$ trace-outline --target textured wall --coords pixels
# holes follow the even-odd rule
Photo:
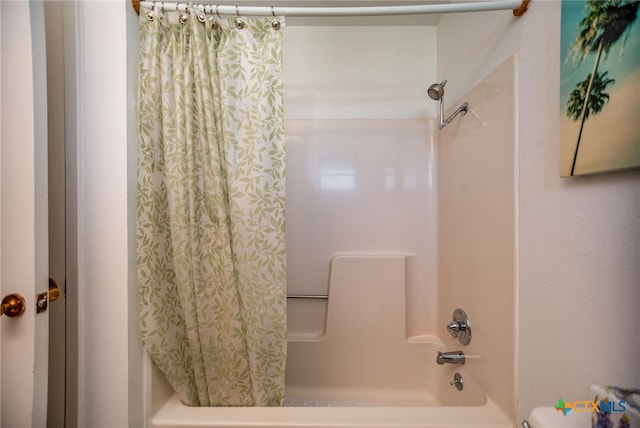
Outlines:
[[[130,295],[132,274],[130,260],[135,251],[130,241],[133,222],[130,186],[131,182],[131,156],[135,151],[135,138],[129,143],[132,123],[128,122],[131,102],[130,71],[136,70],[126,41],[137,37],[130,4],[123,2],[89,1],[77,3],[76,43],[78,63],[66,65],[72,68],[77,65],[78,117],[78,253],[78,322],[79,326],[78,355],[78,426],[113,427],[140,426],[142,418],[141,393],[141,363],[135,295]],[[129,376],[130,365],[135,375]]]

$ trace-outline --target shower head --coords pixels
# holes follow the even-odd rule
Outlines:
[[[435,83],[430,86],[429,85],[428,91],[427,91],[430,98],[437,101],[442,99],[442,98],[444,94],[444,86],[446,85],[447,81],[448,80],[445,80],[439,83]]]
[[[468,103],[464,102],[459,108],[446,119],[444,117],[444,103],[443,99],[444,95],[444,87],[448,80],[444,80],[441,82],[430,85],[427,92],[429,97],[434,100],[439,102],[440,118],[439,129],[443,129],[447,125],[459,114],[465,115],[469,108]]]

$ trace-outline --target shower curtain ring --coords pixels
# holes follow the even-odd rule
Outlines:
[[[206,22],[206,16],[205,12],[204,5],[198,5],[197,8],[198,9],[197,18],[199,22],[204,23]]]
[[[155,12],[155,9],[156,5],[153,1],[151,10],[148,10],[145,12],[145,16],[148,21],[153,21],[154,19],[153,12]]]
[[[271,9],[273,18],[271,21],[271,25],[274,30],[279,30],[281,27],[281,25],[278,19],[275,18],[274,6],[271,6]]]
[[[211,20],[212,26],[212,27],[214,30],[218,29],[219,23],[220,20],[221,22],[221,19],[217,9],[218,9],[218,5],[216,5],[215,8],[215,13],[218,19],[217,21],[215,18],[215,17]],[[209,10],[211,10],[210,8]]]
[[[241,18],[239,12],[238,5],[235,5],[236,10],[236,14],[237,16],[235,20],[235,25],[237,29],[243,29],[245,25],[244,21]]]
[[[179,17],[179,22],[182,24],[186,24],[188,21],[189,15],[188,10],[187,12],[183,12]]]

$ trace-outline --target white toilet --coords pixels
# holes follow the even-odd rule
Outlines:
[[[562,412],[557,411],[554,407],[540,407],[533,409],[522,426],[524,428],[571,428],[575,427],[586,428],[591,427],[591,413],[583,412],[582,413],[570,412],[565,416]]]
[[[595,401],[599,401],[602,407],[607,403],[612,406],[609,411],[600,406],[601,414],[612,422],[612,426],[618,426],[618,422],[622,417],[626,417],[631,427],[640,427],[640,389],[624,388],[602,385],[591,385],[589,395]],[[570,411],[566,415],[552,406],[533,408],[526,420],[522,422],[522,428],[570,428],[577,427],[588,428],[592,426],[592,416],[597,416],[597,414],[582,408]]]

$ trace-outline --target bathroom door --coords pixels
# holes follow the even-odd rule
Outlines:
[[[0,298],[10,297],[5,312],[0,318],[0,423],[1,427],[46,426],[48,351],[48,311],[36,311],[38,300],[42,310],[47,302],[48,281],[47,226],[47,120],[44,18],[42,2],[0,1],[0,100]]]

